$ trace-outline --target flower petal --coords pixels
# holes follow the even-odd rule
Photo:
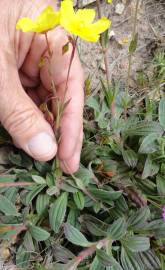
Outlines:
[[[100,36],[100,33],[104,32],[105,30],[109,28],[110,24],[110,21],[106,18],[104,17],[95,23],[92,23],[94,19],[95,15],[95,10],[89,9],[79,9],[75,14],[73,7],[73,2],[70,0],[65,0],[61,2],[61,15],[60,24],[70,33],[80,37],[86,41],[97,42]]]
[[[82,21],[86,24],[91,24],[93,21],[95,17],[95,15],[96,13],[94,9],[79,9],[76,13],[75,18]]]
[[[48,6],[48,7],[44,9],[42,13],[36,18],[35,22],[34,31],[37,32],[44,32],[49,30],[53,28],[59,24],[60,20],[60,12],[55,12],[53,8],[50,6]]]
[[[50,5],[43,10],[39,16],[38,15],[34,22],[29,18],[26,17],[19,20],[16,26],[17,29],[21,29],[24,32],[33,32],[42,33],[48,31],[52,29],[60,23],[60,12],[55,12],[53,8]]]
[[[111,21],[105,17],[102,18],[97,21],[97,22],[90,25],[91,31],[97,32],[98,34],[102,33],[107,30],[110,26],[111,25]]]
[[[17,22],[16,27],[16,29],[19,29],[23,31],[23,32],[27,32],[32,31],[33,27],[34,27],[34,23],[30,18],[26,17],[25,17],[21,19]]]
[[[81,38],[87,41],[92,42],[97,42],[99,39],[100,35],[98,33],[94,32],[92,32],[90,27],[88,26],[87,26],[83,28],[77,32],[77,35],[81,37],[79,38]]]
[[[68,28],[71,21],[73,21],[73,20],[75,17],[75,13],[73,7],[73,2],[70,0],[65,0],[61,2],[61,10],[60,8],[61,17],[60,22],[63,27],[67,29],[65,30],[69,30],[66,28]]]

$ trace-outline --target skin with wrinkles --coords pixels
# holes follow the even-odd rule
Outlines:
[[[41,57],[46,50],[46,44],[44,36],[32,33],[23,33],[15,29],[16,22],[22,17],[29,17],[33,19],[48,5],[55,6],[55,1],[21,0],[0,0],[0,7],[1,12],[0,23],[0,30],[2,39],[0,45],[0,67],[1,71],[0,76],[0,121],[8,131],[12,137],[16,145],[21,148],[36,159],[44,161],[49,160],[57,154],[60,160],[61,168],[66,172],[73,173],[78,169],[83,135],[82,127],[83,109],[83,71],[79,60],[77,54],[75,55],[72,66],[69,79],[66,100],[72,98],[65,111],[61,121],[61,140],[59,146],[55,146],[55,139],[53,131],[49,124],[44,118],[38,107],[50,93],[50,79],[47,64],[40,70],[38,64]],[[51,49],[53,51],[52,64],[53,75],[57,90],[57,95],[62,98],[65,89],[68,67],[70,59],[71,49],[64,55],[62,55],[62,47],[68,41],[66,32],[59,27],[47,33]],[[30,151],[27,145],[30,139],[42,132],[49,134],[54,141],[54,153],[47,153],[43,156],[34,156]]]

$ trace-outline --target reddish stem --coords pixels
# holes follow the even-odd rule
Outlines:
[[[78,37],[76,37],[76,38],[72,44],[72,51],[69,64],[67,75],[65,89],[62,101],[63,106],[65,102],[66,93],[68,88],[69,75],[70,75],[71,68],[75,53],[77,41],[78,39]]]
[[[3,182],[1,183],[0,184],[0,188],[9,187],[14,187],[25,186],[29,186],[34,185],[34,183],[26,182],[11,182],[5,183],[7,182]]]
[[[96,251],[97,247],[101,248],[105,246],[109,243],[110,240],[105,238],[106,239],[103,239],[99,241],[94,245],[90,247],[79,253],[79,254],[76,258],[75,260],[79,262],[80,263],[86,258],[90,256]]]

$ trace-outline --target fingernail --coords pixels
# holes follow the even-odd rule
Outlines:
[[[55,153],[56,155],[57,147],[55,141],[50,135],[44,132],[38,134],[34,137],[28,142],[28,147],[31,154],[34,158],[41,160],[48,160],[54,157]]]

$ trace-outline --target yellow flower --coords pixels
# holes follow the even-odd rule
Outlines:
[[[99,40],[100,34],[109,28],[111,23],[108,19],[104,17],[97,21],[97,22],[93,23],[95,16],[95,10],[93,9],[80,9],[76,12],[74,11],[73,6],[73,2],[70,0],[65,0],[61,2],[61,6],[60,15],[61,13],[60,22],[61,26],[69,32],[74,35],[78,36],[87,41],[93,42],[97,42]]]
[[[110,4],[112,4],[112,1],[114,0],[108,0],[106,1]]]
[[[55,12],[53,8],[50,6],[49,6],[43,10],[40,15],[38,15],[36,19],[34,21],[27,17],[25,17],[21,19],[17,22],[16,28],[21,30],[24,32],[29,32],[44,33],[52,29],[57,26],[60,22],[60,12]]]

